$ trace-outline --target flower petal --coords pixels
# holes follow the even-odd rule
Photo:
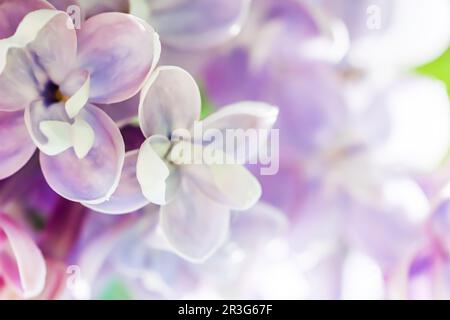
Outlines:
[[[246,102],[242,102],[227,106],[207,117],[203,122],[205,129],[217,129],[221,130],[230,129],[242,129],[246,130],[251,129],[263,129],[270,130],[278,118],[278,108],[262,102],[256,102],[248,101]]]
[[[143,143],[139,151],[139,155],[137,161],[137,166],[136,173],[142,192],[147,199],[154,204],[163,205],[167,203],[172,197],[178,185],[178,174],[163,159],[164,155],[170,150],[170,142],[165,136],[152,136]]]
[[[201,110],[201,100],[200,91],[195,81],[189,73],[181,68],[170,66],[165,66],[157,68],[142,91],[139,109],[139,120],[143,133],[147,137],[157,134],[168,136],[176,129],[190,129],[195,121],[199,119]]]
[[[161,35],[163,42],[172,46],[183,49],[203,48],[220,44],[231,38],[239,33],[243,24],[246,20],[250,5],[250,0],[201,0],[195,1],[183,0],[159,1],[152,0],[148,2],[149,16],[143,18],[147,19]],[[132,14],[142,15],[142,8],[137,6],[132,5],[130,9]]]
[[[50,80],[55,83],[61,82],[71,69],[75,61],[76,53],[76,32],[68,27],[68,15],[54,10],[38,10],[27,15],[20,24],[15,34],[9,38],[0,40],[0,93],[3,98],[0,104],[0,110],[11,111],[23,109],[39,97]]]
[[[172,202],[160,208],[160,221],[162,229],[168,241],[177,253],[183,257],[193,262],[203,262],[208,258],[222,245],[228,234],[228,230],[230,221],[230,214],[228,209],[207,197],[194,186],[184,181],[183,189]]]
[[[123,214],[136,211],[148,205],[149,201],[142,195],[141,187],[136,177],[136,167],[138,156],[138,151],[133,151],[126,154],[120,182],[118,187],[109,200],[97,205],[92,205],[86,204],[87,207],[98,212],[110,214]]]
[[[289,222],[284,213],[275,208],[263,202],[260,202],[249,210],[240,212],[232,218],[230,229],[230,238],[234,242],[238,243],[239,247],[249,252],[253,252],[264,247],[267,242],[278,237],[282,237],[288,231]]]
[[[227,207],[234,210],[246,210],[254,206],[261,196],[261,187],[257,179],[243,166],[234,164],[213,164],[209,165],[205,164],[203,165],[188,165],[182,167],[182,174],[190,179],[202,192],[213,200],[218,202]]]
[[[13,256],[9,256],[4,253],[0,255],[0,263],[3,276],[10,280],[19,292],[26,298],[31,298],[39,295],[44,288],[46,275],[46,266],[45,261],[39,249],[30,237],[9,217],[0,213],[0,232],[6,236]],[[9,261],[6,257],[13,258]],[[13,265],[9,264],[13,261]]]
[[[66,150],[71,146],[69,130],[70,126],[70,121],[65,111],[63,103],[52,104],[48,108],[43,101],[36,101],[25,109],[25,114],[24,119],[30,136],[37,147],[43,152],[49,155],[56,155]]]
[[[66,101],[65,106],[67,114],[70,118],[74,118],[79,112],[87,103],[89,98],[90,88],[90,78],[89,74],[85,73],[84,81],[80,88]]]
[[[238,163],[244,163],[255,155],[259,149],[266,146],[270,132],[278,117],[278,108],[265,103],[247,101],[249,102],[242,102],[227,106],[212,114],[202,121],[203,129],[203,143],[205,140],[212,140],[219,132],[222,139],[222,146],[234,146],[228,150],[223,150]],[[231,141],[227,141],[227,137],[231,137]],[[232,132],[231,136],[227,134]]]
[[[93,106],[88,105],[80,111],[79,117],[85,120],[94,131],[95,135],[95,140],[93,145],[88,154],[83,159],[79,159],[72,148],[56,156],[49,156],[41,153],[40,159],[42,170],[47,181],[54,191],[66,198],[73,201],[94,204],[101,203],[109,199],[118,186],[119,181],[124,161],[125,153],[125,149],[123,140],[119,130],[113,121],[101,110]]]
[[[24,121],[23,112],[19,111],[20,112],[0,112],[0,136],[3,137],[2,142],[0,145],[0,180],[8,177],[14,174],[26,164],[33,154],[36,148],[27,131]]]
[[[160,44],[157,35],[151,27],[143,21],[130,15],[119,13],[103,13],[95,16],[87,20],[82,26],[78,34],[78,64],[81,69],[88,70],[91,75],[91,88],[90,101],[94,103],[101,103],[105,104],[121,102],[135,95],[142,87],[149,74],[159,59]]]
[[[69,16],[64,12],[58,12],[39,32],[35,40],[31,42],[28,48],[36,58],[36,63],[45,70],[47,75],[54,83],[58,84],[62,82],[75,65],[77,52],[77,36],[76,31]],[[40,10],[32,14],[43,15],[45,11],[56,12],[53,10]],[[29,33],[35,25],[27,25],[24,32]],[[44,18],[37,16],[35,19],[39,21]],[[19,30],[23,23],[19,26]],[[45,14],[50,16],[50,13]]]

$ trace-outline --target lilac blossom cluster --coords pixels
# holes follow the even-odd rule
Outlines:
[[[448,161],[450,142],[450,105],[445,85],[439,80],[421,75],[414,69],[439,57],[450,46],[450,2],[444,0],[371,0],[261,0],[0,0],[0,299],[347,299],[425,299],[450,298],[450,167]],[[227,132],[259,133],[257,142],[238,139],[229,145]],[[256,153],[263,154],[271,150],[271,174],[262,174],[269,163],[254,162]],[[208,137],[195,134],[198,126],[215,133]],[[221,161],[205,161],[205,154]],[[200,153],[203,161],[193,161]]]

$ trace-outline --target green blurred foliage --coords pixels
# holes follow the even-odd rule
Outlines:
[[[435,60],[431,62],[417,68],[418,72],[424,75],[429,76],[442,81],[446,84],[449,95],[450,97],[450,47],[447,51]]]
[[[108,282],[108,283],[99,297],[100,300],[131,300],[132,296],[126,287],[120,280],[114,279]]]
[[[201,111],[201,119],[203,119],[215,111],[215,107],[208,98],[206,92],[202,87],[201,89],[202,106]]]
[[[45,228],[46,222],[43,214],[37,210],[33,209],[28,209],[26,212],[26,218],[28,222],[32,227],[34,230],[41,231]]]

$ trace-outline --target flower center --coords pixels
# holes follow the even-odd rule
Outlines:
[[[41,95],[43,99],[46,106],[49,106],[55,103],[64,102],[66,102],[68,99],[60,90],[59,86],[51,81],[48,81],[44,88],[44,89]]]

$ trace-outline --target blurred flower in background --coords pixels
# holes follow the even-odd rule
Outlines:
[[[450,108],[450,3],[446,0],[374,0],[370,1],[332,0],[179,0],[84,1],[0,0],[0,67],[1,113],[0,180],[0,298],[96,299],[450,299],[450,192]],[[271,127],[277,116],[262,116],[269,105],[278,108],[278,171],[272,175],[260,175],[262,163],[220,171],[185,170],[171,155],[177,144],[170,144],[175,129],[189,129],[193,121],[212,122],[219,130]],[[63,159],[64,170],[50,170],[43,155],[40,162],[26,128],[22,110],[36,103],[32,88],[51,78],[51,102],[39,112],[38,119],[53,123],[33,128],[55,143],[58,153],[68,149],[75,157]],[[113,139],[96,139],[104,152],[93,155],[86,146],[87,127],[79,124],[83,139],[54,125],[63,118],[45,115],[57,107],[71,125],[88,100],[87,112],[101,114]],[[72,90],[67,94],[62,81],[81,67],[86,69],[91,92],[83,90],[86,76],[70,81]],[[114,152],[105,147],[113,140],[121,145],[122,164],[113,170],[104,160],[112,161]],[[71,52],[60,51],[53,40],[64,31],[70,33]],[[94,194],[85,181],[104,186],[108,179],[107,196]],[[80,169],[76,155],[83,155],[92,161],[89,171]],[[65,21],[42,21],[42,10]],[[69,100],[79,92],[76,111],[72,117]],[[62,71],[61,66],[71,69],[56,80],[52,70]],[[66,29],[67,16],[72,20],[73,30]],[[72,56],[73,64],[60,64]],[[230,105],[239,106],[230,116]]]

